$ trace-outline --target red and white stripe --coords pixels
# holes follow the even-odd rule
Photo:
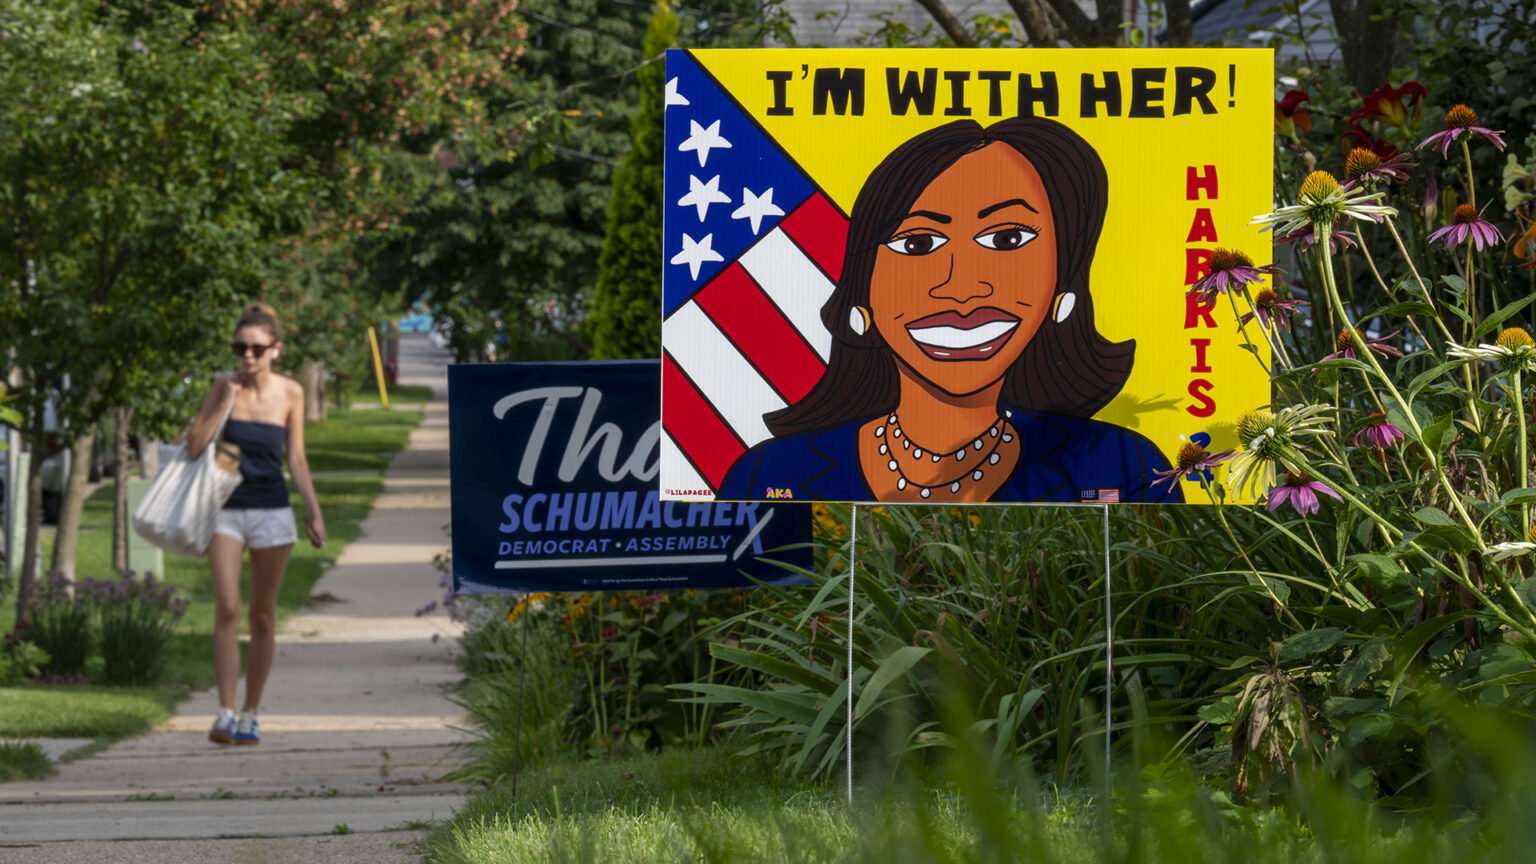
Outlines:
[[[710,497],[675,493],[717,487],[733,463],[747,449],[771,436],[761,416],[804,398],[824,373],[832,339],[820,319],[820,309],[831,296],[842,267],[847,229],[847,219],[821,195],[815,193],[663,321],[663,351],[661,488],[663,497],[706,500]]]

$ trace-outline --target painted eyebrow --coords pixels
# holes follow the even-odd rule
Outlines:
[[[920,210],[915,210],[903,217],[903,221],[915,217],[924,217],[941,224],[948,224],[952,222],[952,217],[932,211]]]
[[[1024,200],[1020,198],[1016,198],[994,204],[979,211],[977,215],[978,219],[985,218],[995,212],[1010,206],[1021,206],[1029,210],[1030,212],[1038,214],[1038,211]]]

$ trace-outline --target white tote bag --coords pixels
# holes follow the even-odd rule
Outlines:
[[[196,460],[187,458],[185,443],[163,448],[164,457],[160,472],[133,513],[133,527],[144,539],[166,551],[199,558],[205,554],[214,532],[219,511],[241,481],[238,447],[219,440],[229,415],[227,410],[211,440]]]

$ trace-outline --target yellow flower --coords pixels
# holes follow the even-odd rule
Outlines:
[[[525,595],[524,599],[513,606],[508,615],[506,620],[509,625],[514,624],[517,620],[530,606],[539,607],[554,595],[548,592],[536,592]]]

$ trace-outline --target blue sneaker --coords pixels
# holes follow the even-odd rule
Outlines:
[[[209,740],[215,743],[224,744],[233,743],[236,730],[236,715],[232,710],[225,708],[220,708],[208,736]]]
[[[233,735],[233,743],[237,745],[256,745],[260,743],[259,727],[256,714],[246,710],[240,714],[236,723]]]

